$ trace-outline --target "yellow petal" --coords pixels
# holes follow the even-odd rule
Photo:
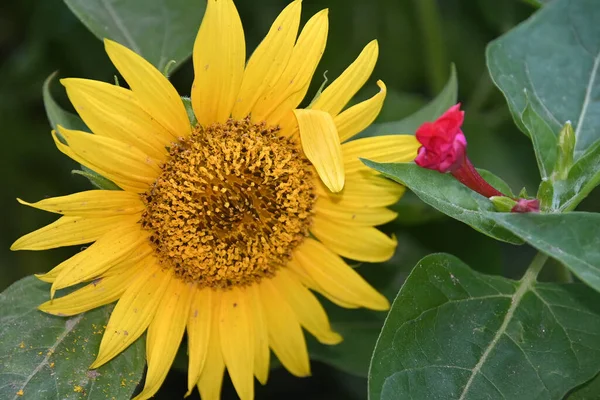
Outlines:
[[[254,331],[254,374],[261,384],[266,385],[269,371],[270,355],[268,337],[268,332],[262,304],[260,298],[259,289],[257,285],[252,285],[247,290],[247,294],[248,300],[251,310],[252,323]]]
[[[157,122],[157,120],[142,108],[133,92],[127,89],[99,81],[72,78],[61,80],[73,105],[86,124],[96,135],[109,137],[134,146],[155,159],[164,162],[168,153],[164,148],[176,139],[174,135]]]
[[[300,264],[299,262],[294,259],[288,261],[286,266],[289,268],[290,274],[294,275],[300,282],[310,289],[315,291],[323,295],[329,300],[335,304],[341,307],[348,308],[357,308],[357,305],[343,301],[333,296],[327,291],[320,287],[316,280],[313,279],[308,273]]]
[[[145,243],[142,243],[138,251],[123,260],[119,263],[111,267],[100,275],[103,277],[113,276],[121,273],[147,258],[149,254],[153,252],[149,242]],[[69,267],[69,263],[61,263],[50,271],[46,273],[34,275],[43,282],[53,283],[61,273],[65,269]]]
[[[202,289],[196,291],[193,298],[188,319],[187,331],[189,360],[188,377],[188,391],[185,396],[189,396],[198,382],[204,367],[207,356],[211,329],[213,304],[212,306],[212,289]]]
[[[392,257],[395,251],[397,244],[396,240],[387,236],[374,227],[356,226],[350,227],[338,224],[323,218],[314,218],[313,223],[309,231],[331,250],[344,257],[360,261],[369,262],[381,262],[386,261]]]
[[[106,233],[122,225],[135,223],[138,218],[134,216],[120,216],[98,217],[93,218],[69,216],[63,216],[53,223],[23,236],[12,244],[11,250],[43,250],[66,246],[79,245],[93,242]]]
[[[144,400],[150,398],[158,391],[171,367],[184,333],[191,302],[191,296],[195,288],[192,284],[186,283],[177,278],[173,278],[166,290],[162,300],[159,304],[156,314],[148,328],[147,349],[148,368],[143,391],[134,398],[134,400]]]
[[[89,368],[94,370],[109,361],[123,351],[142,335],[154,317],[158,306],[171,279],[171,274],[164,273],[159,265],[155,263],[145,266],[143,271],[122,296],[115,307],[107,324],[99,349],[97,358]]]
[[[143,265],[136,265],[125,270],[121,274],[108,277],[102,277],[96,280],[84,287],[74,292],[62,297],[47,301],[38,307],[42,311],[53,315],[64,316],[69,316],[85,312],[103,305],[111,303],[119,299],[124,292],[142,271]]]
[[[293,310],[273,285],[273,282],[269,279],[263,279],[259,284],[261,299],[266,318],[269,335],[269,343],[275,354],[286,369],[295,376],[302,377],[310,375],[310,367],[308,354],[306,345],[302,330]]]
[[[375,120],[382,108],[386,95],[387,90],[385,85],[380,79],[377,83],[381,91],[369,99],[359,103],[338,114],[334,119],[341,142],[344,142],[365,129]]]
[[[373,40],[366,46],[357,58],[342,74],[325,89],[311,107],[313,109],[325,111],[335,116],[339,113],[365,83],[370,76],[375,66],[378,56],[379,49],[377,41]]]
[[[336,223],[351,226],[375,226],[384,224],[393,220],[397,217],[397,213],[385,207],[341,207],[325,197],[321,196],[317,200],[314,207],[315,212],[318,216],[322,216]]]
[[[63,145],[53,133],[54,139],[57,146],[61,151],[80,163],[119,185],[121,188],[139,193],[145,191],[154,181],[161,171],[155,161],[138,149],[134,147],[110,138],[90,134],[85,132],[68,130],[59,126],[59,132],[66,139],[68,146]],[[69,151],[65,151],[63,147],[68,147]]]
[[[281,76],[290,59],[298,31],[301,9],[301,0],[295,0],[285,8],[274,22],[265,38],[255,50],[247,64],[238,97],[233,109],[232,116],[236,119],[240,119],[249,115],[254,105],[261,95],[271,89]]]
[[[377,175],[374,171],[361,172],[360,174],[346,174],[346,183],[343,191],[339,193],[331,193],[324,185],[319,182],[316,188],[318,196],[326,198],[339,207],[364,208],[371,208],[382,207],[394,204],[399,200],[405,191],[405,187],[398,184],[392,181]]]
[[[420,144],[413,135],[389,135],[385,136],[369,137],[355,140],[342,144],[342,150],[346,172],[349,173],[362,170],[372,170],[359,159],[361,158],[384,163],[390,163],[409,162],[413,161],[417,154]]]
[[[211,329],[207,354],[206,355],[205,368],[203,368],[198,384],[198,388],[200,392],[202,400],[219,400],[222,384],[225,366],[220,343],[221,341],[219,327],[220,292],[214,291],[212,301],[213,303]]]
[[[216,122],[224,123],[230,115],[241,85],[244,73],[245,57],[245,42],[243,28],[236,8],[232,0],[213,0],[208,2],[202,23],[194,44],[193,55],[194,72],[195,76],[191,94],[193,109],[198,121],[202,125],[208,125]]]
[[[340,343],[343,339],[340,335],[332,330],[326,313],[322,306],[315,296],[307,289],[292,275],[285,269],[281,269],[273,280],[274,284],[281,296],[285,298],[290,306],[293,310],[301,325],[305,328],[322,343],[332,345]]]
[[[123,227],[107,233],[101,237],[89,247],[73,256],[56,267],[61,271],[53,283],[51,289],[51,297],[53,297],[55,291],[70,286],[93,279],[107,270],[112,266],[116,265],[130,256],[132,253],[141,251],[149,248],[143,245],[148,241],[148,234],[137,225]]]
[[[259,98],[252,110],[252,119],[257,122],[266,121],[271,125],[277,125],[283,117],[290,114],[301,102],[307,92],[313,75],[324,51],[326,43],[328,30],[328,10],[323,10],[316,14],[308,21],[300,34],[286,68],[272,88]]]
[[[104,43],[107,54],[115,66],[127,82],[141,105],[157,122],[170,132],[173,137],[185,137],[191,133],[191,128],[185,107],[178,93],[166,77],[151,64],[133,51],[111,40],[105,39]]]
[[[250,400],[254,398],[254,379],[253,374],[254,344],[254,334],[252,326],[252,318],[250,306],[244,290],[234,287],[229,290],[222,292],[221,299],[220,316],[219,320],[220,324],[219,328],[223,358],[236,391],[241,400]]]
[[[90,190],[65,196],[50,198],[39,201],[35,203],[29,203],[17,198],[19,203],[38,209],[70,216],[91,217],[101,217],[119,214],[137,214],[144,210],[144,205],[137,194],[123,191],[113,190]]]
[[[302,147],[307,158],[311,161],[323,183],[334,193],[342,190],[344,186],[345,175],[341,147],[337,132],[331,115],[323,111],[299,109],[294,111],[297,118],[301,136]]]
[[[319,283],[320,287],[334,297],[346,302],[360,306],[376,310],[385,310],[389,308],[389,304],[388,300],[367,283],[357,272],[351,268],[337,255],[330,250],[325,245],[307,237],[295,254],[296,259],[312,278]]]

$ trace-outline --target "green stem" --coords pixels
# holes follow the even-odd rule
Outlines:
[[[521,285],[529,287],[536,281],[538,275],[548,259],[548,257],[545,253],[538,252],[530,264],[524,275],[521,279]]]
[[[419,25],[421,30],[421,34],[424,39],[425,58],[429,84],[432,96],[436,94],[444,87],[447,77],[448,67],[448,63],[446,59],[446,53],[443,42],[442,27],[442,22],[440,13],[437,7],[437,0],[414,0],[416,8]]]

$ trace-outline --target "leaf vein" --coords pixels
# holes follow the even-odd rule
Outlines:
[[[592,90],[595,83],[596,76],[600,65],[600,53],[595,57],[594,62],[588,83],[582,107],[575,130],[575,139],[577,143],[581,132],[581,129],[585,120],[586,113],[590,103]]]
[[[107,12],[113,20],[117,28],[123,35],[128,45],[130,46],[131,50],[135,51],[137,54],[141,54],[141,50],[124,24],[122,20],[115,11],[111,4],[109,0],[101,0],[102,5],[103,5]]]
[[[65,330],[57,339],[55,343],[51,346],[43,359],[26,379],[19,389],[24,389],[32,378],[47,364],[50,357],[66,337],[79,323],[83,318],[85,314],[81,314],[77,316],[67,320],[65,323]],[[19,396],[15,395],[12,400],[18,400]]]
[[[511,296],[511,305],[508,310],[502,323],[495,336],[487,347],[472,371],[472,373],[463,390],[458,400],[464,400],[471,387],[475,378],[488,358],[503,334],[506,332],[507,327],[522,299],[527,292],[531,288],[532,284],[535,280],[535,276],[526,275],[520,284],[513,296]]]

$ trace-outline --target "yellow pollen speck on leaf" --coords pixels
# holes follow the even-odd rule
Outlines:
[[[204,127],[197,126],[190,136],[169,147],[170,154],[159,177],[142,197],[146,207],[141,220],[142,227],[150,232],[150,241],[162,266],[171,269],[183,280],[194,283],[199,287],[226,288],[234,286],[245,286],[274,275],[276,270],[287,263],[293,251],[306,238],[313,214],[316,174],[296,140],[279,135],[279,129],[253,123],[248,118]]]
[[[24,392],[21,388],[20,390],[16,392],[17,397],[18,396],[23,396],[24,394]]]
[[[20,348],[22,349],[25,348],[25,344],[22,340],[22,342],[20,342],[19,347]]]

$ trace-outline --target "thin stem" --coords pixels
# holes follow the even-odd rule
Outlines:
[[[424,40],[424,46],[428,79],[432,95],[437,94],[443,87],[447,78],[448,64],[446,57],[446,53],[443,41],[442,28],[442,20],[437,5],[437,0],[414,0],[422,36]]]
[[[530,264],[524,275],[521,279],[521,285],[531,286],[532,283],[536,280],[538,275],[548,259],[548,257],[545,253],[538,252]]]

